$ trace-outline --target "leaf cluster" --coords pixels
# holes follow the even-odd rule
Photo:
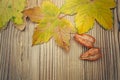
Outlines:
[[[1,0],[0,3],[0,29],[4,27],[9,20],[12,20],[17,27],[18,29],[23,30],[25,26],[26,22],[26,16],[30,18],[31,21],[37,24],[34,31],[32,43],[35,45],[44,43],[48,42],[51,38],[55,38],[54,39],[58,45],[68,51],[70,46],[70,34],[73,33],[77,32],[78,34],[82,34],[87,32],[91,29],[93,28],[95,22],[98,22],[104,29],[108,30],[112,28],[113,24],[113,13],[111,9],[115,8],[116,6],[115,1],[113,0],[65,0],[65,4],[59,9],[55,4],[50,1],[43,1],[42,5],[27,9],[25,9],[25,0],[18,0],[15,2],[12,0]],[[61,17],[61,14],[72,16],[75,16],[75,26],[73,26],[71,22],[63,17]]]

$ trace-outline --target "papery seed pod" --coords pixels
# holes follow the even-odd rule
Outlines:
[[[84,46],[89,48],[93,48],[94,46],[95,40],[96,42],[95,38],[90,35],[86,34],[75,34],[75,36],[74,37],[77,42]]]
[[[85,60],[94,61],[100,59],[102,56],[101,52],[99,48],[92,48],[90,49],[84,53],[80,56],[80,59]]]

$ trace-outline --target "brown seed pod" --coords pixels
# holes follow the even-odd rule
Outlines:
[[[84,53],[80,56],[80,59],[85,60],[94,61],[100,59],[102,56],[101,52],[99,48],[92,48],[90,49]]]
[[[79,43],[84,46],[88,48],[93,48],[94,46],[95,40],[96,42],[95,38],[90,35],[86,34],[75,34],[74,39]]]

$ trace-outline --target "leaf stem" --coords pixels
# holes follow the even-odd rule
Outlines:
[[[67,14],[61,14],[57,17],[60,19],[61,19],[67,16]]]

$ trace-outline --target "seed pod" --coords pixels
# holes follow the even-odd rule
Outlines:
[[[88,48],[93,48],[94,47],[95,39],[95,38],[90,35],[86,34],[75,34],[74,39],[79,43],[84,46]]]
[[[94,61],[100,59],[102,56],[101,52],[99,48],[92,48],[90,49],[86,52],[81,55],[80,58],[80,59],[85,60]]]

